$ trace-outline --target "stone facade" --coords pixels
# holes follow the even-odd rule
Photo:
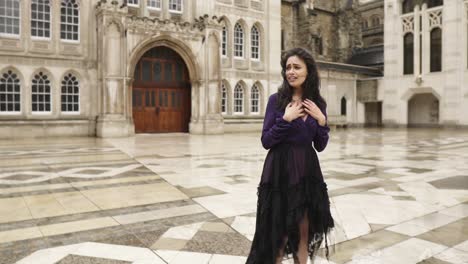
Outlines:
[[[382,90],[379,99],[383,101],[383,123],[387,126],[446,126],[455,127],[468,125],[468,116],[465,114],[468,110],[467,29],[468,1],[441,1],[443,5],[428,6],[428,1],[418,1],[422,3],[408,8],[407,12],[403,12],[403,2],[398,0],[385,0],[385,35],[394,37],[385,38],[385,75],[382,85],[378,88]],[[441,42],[438,42],[436,32],[441,29]],[[407,42],[406,49],[404,40],[405,36]],[[434,40],[431,46],[431,35]],[[405,66],[405,56],[407,61]],[[439,63],[441,67],[437,69]]]
[[[384,39],[384,4],[384,0],[378,0],[376,1],[369,1],[365,3],[361,3],[359,7],[359,11],[361,15],[362,39],[363,48],[366,48],[379,45],[383,45]]]
[[[321,78],[321,92],[328,104],[327,109],[330,123],[335,125],[360,126],[368,124],[376,125],[381,123],[381,114],[379,110],[380,104],[376,95],[379,76],[381,76],[381,71],[377,68],[365,66],[377,66],[372,64],[359,64],[364,61],[359,55],[356,61],[350,61],[358,50],[363,50],[363,40],[361,22],[363,13],[367,16],[366,12],[361,11],[360,1],[333,1],[310,0],[306,1],[282,1],[282,46],[284,50],[297,46],[303,47],[311,51],[318,64]],[[369,90],[373,91],[370,97]],[[382,56],[382,52],[376,54]]]
[[[339,62],[343,63],[347,61],[351,54],[353,49],[362,45],[361,42],[360,13],[356,11],[359,5],[358,1],[328,0],[309,0],[305,1],[297,0],[282,1],[282,24],[283,48],[286,49],[299,46],[307,49],[311,51],[317,60]]]
[[[4,101],[5,111],[0,111],[0,138],[83,135],[105,137],[126,136],[134,134],[134,121],[132,115],[132,89],[136,64],[145,52],[158,47],[167,47],[178,53],[185,63],[190,76],[191,94],[189,132],[200,134],[218,134],[227,131],[259,129],[266,101],[270,93],[275,91],[280,82],[280,31],[275,29],[280,28],[280,1],[247,0],[171,1],[175,4],[181,3],[182,8],[178,12],[170,11],[169,0],[153,1],[96,1],[50,1],[50,38],[36,38],[31,36],[31,4],[19,0],[20,34],[0,34],[0,74],[5,77],[3,83],[10,88],[17,79],[19,84],[18,101],[13,100],[20,108],[8,112],[8,102]],[[77,39],[70,41],[62,38],[60,5],[71,3],[78,6],[79,33]],[[228,49],[232,51],[234,32],[233,26],[237,23],[242,24],[244,35],[243,43],[244,57],[220,56],[223,34],[223,26],[228,25]],[[79,88],[76,92],[79,107],[70,112],[64,111],[67,107],[65,96],[67,85],[64,78],[72,78]],[[251,42],[251,29],[254,24],[259,31],[259,59],[250,59]],[[239,83],[242,89],[241,98],[244,107],[242,112],[233,113],[234,88]],[[41,102],[47,110],[36,110],[38,88],[36,84],[36,77],[47,90]],[[226,96],[228,111],[223,114],[221,110],[222,95],[220,88],[223,83],[228,87]],[[256,88],[258,111],[251,113],[251,90],[254,84]],[[157,8],[146,5],[151,2],[160,4]]]

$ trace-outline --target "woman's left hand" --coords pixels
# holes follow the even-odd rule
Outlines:
[[[326,122],[326,118],[325,116],[317,105],[312,101],[308,99],[306,99],[306,100],[302,102],[302,104],[304,107],[305,112],[311,116],[315,119],[316,119],[320,126],[325,126]]]

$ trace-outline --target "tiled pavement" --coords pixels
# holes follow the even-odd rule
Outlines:
[[[258,133],[209,136],[181,134],[140,135],[130,138],[104,140],[91,138],[65,138],[0,141],[0,263],[99,263],[103,264],[146,263],[245,263],[255,226],[256,190],[266,152],[261,146]],[[319,156],[331,198],[333,215],[337,226],[331,237],[334,248],[329,262],[319,257],[315,263],[434,263],[468,263],[468,131],[424,129],[349,129],[332,131],[329,146]]]

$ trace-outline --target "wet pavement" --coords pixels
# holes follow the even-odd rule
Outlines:
[[[161,134],[142,134],[129,138],[112,139],[74,138],[31,139],[0,141],[0,263],[146,263],[245,263],[255,228],[256,192],[266,152],[261,146],[259,133],[217,135]],[[352,129],[331,131],[329,144],[319,157],[331,200],[331,210],[337,226],[330,237],[335,246],[328,262],[319,256],[314,263],[466,263],[468,256],[468,130],[416,129]]]

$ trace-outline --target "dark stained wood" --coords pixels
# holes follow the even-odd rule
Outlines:
[[[143,55],[136,67],[134,76],[133,95],[133,117],[136,133],[186,132],[188,132],[188,125],[190,117],[191,103],[191,90],[187,68],[179,55],[171,49],[163,47],[158,47],[149,51]]]

